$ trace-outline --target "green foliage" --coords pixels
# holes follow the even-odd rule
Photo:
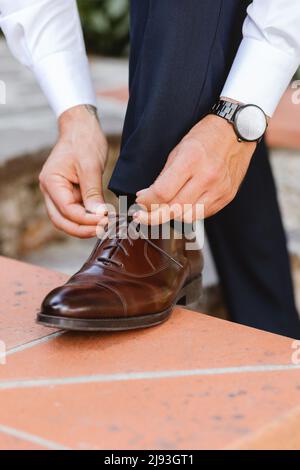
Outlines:
[[[126,54],[129,42],[129,4],[128,0],[78,0],[78,4],[83,26],[86,43],[88,51],[105,55],[119,56]]]

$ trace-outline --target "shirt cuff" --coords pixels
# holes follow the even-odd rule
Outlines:
[[[41,0],[1,0],[0,2],[0,6],[1,14],[4,16],[12,14],[25,8],[27,8],[40,1]]]
[[[226,97],[247,104],[254,104],[262,108],[268,116],[272,116],[281,98],[288,86],[300,63],[300,58],[288,54],[264,41],[248,38],[244,38],[240,46],[225,85],[220,96]]]
[[[88,60],[84,51],[81,53],[64,50],[47,56],[38,62],[31,65],[31,68],[36,76],[42,90],[47,97],[49,102],[57,117],[58,117],[66,110],[78,105],[88,104],[96,107],[96,98],[94,88],[91,80],[90,71]]]

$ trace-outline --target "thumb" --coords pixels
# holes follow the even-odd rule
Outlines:
[[[83,203],[86,211],[97,214],[97,215],[104,216],[107,212],[103,194],[102,183],[102,176],[100,168],[87,170],[79,174],[79,184],[81,192]]]
[[[151,197],[153,197],[151,187],[149,188],[141,189],[136,193],[137,197],[137,202],[142,204],[149,208],[150,210],[151,202],[154,202],[149,198],[144,196],[152,194],[151,195]],[[160,181],[161,178],[170,167],[174,161],[178,153],[179,149],[179,145],[177,145],[171,152],[168,157],[166,162],[163,168],[157,177],[155,181],[155,182]]]

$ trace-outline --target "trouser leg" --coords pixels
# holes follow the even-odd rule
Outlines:
[[[237,322],[283,335],[300,338],[300,324],[298,314],[295,305],[289,258],[286,245],[286,240],[278,205],[275,186],[265,145],[261,144],[255,153],[245,180],[235,200],[218,214],[206,220],[206,228],[212,251],[222,284],[229,311],[232,319]]]
[[[241,38],[242,23],[245,16],[247,1],[235,0],[131,0],[131,11],[130,97],[125,122],[120,156],[110,183],[110,189],[119,194],[131,194],[152,184],[164,165],[169,153],[192,126],[206,114],[220,93]],[[217,215],[206,222],[207,232],[232,318],[236,321],[289,336],[300,337],[300,328],[294,301],[286,243],[277,202],[275,189],[265,147],[262,143],[256,151],[245,181],[235,201]]]

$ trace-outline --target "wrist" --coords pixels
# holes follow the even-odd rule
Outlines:
[[[268,125],[267,117],[263,110],[258,106],[254,104],[243,104],[237,101],[229,100],[226,98],[222,97],[212,106],[210,113],[223,119],[231,125],[235,132],[239,142],[254,142],[259,143],[263,137],[267,129]]]
[[[253,142],[239,141],[237,137],[236,133],[232,125],[227,121],[221,117],[216,115],[210,114],[205,117],[205,123],[211,134],[213,136],[215,135],[219,143],[225,151],[230,152],[234,147],[238,152],[241,147],[248,147],[253,152],[258,142]]]
[[[62,113],[58,119],[58,123],[59,131],[62,134],[71,130],[79,123],[96,122],[96,120],[99,124],[98,112],[97,114],[97,108],[91,105],[79,105],[69,109]]]
[[[221,100],[227,101],[233,103],[233,104],[244,105],[245,103],[233,99],[225,96],[221,96],[220,99]],[[269,124],[270,118],[264,111],[267,122],[267,124]]]
[[[222,96],[221,95],[220,100],[224,100],[235,104],[243,105],[243,103],[241,102],[228,97]]]

